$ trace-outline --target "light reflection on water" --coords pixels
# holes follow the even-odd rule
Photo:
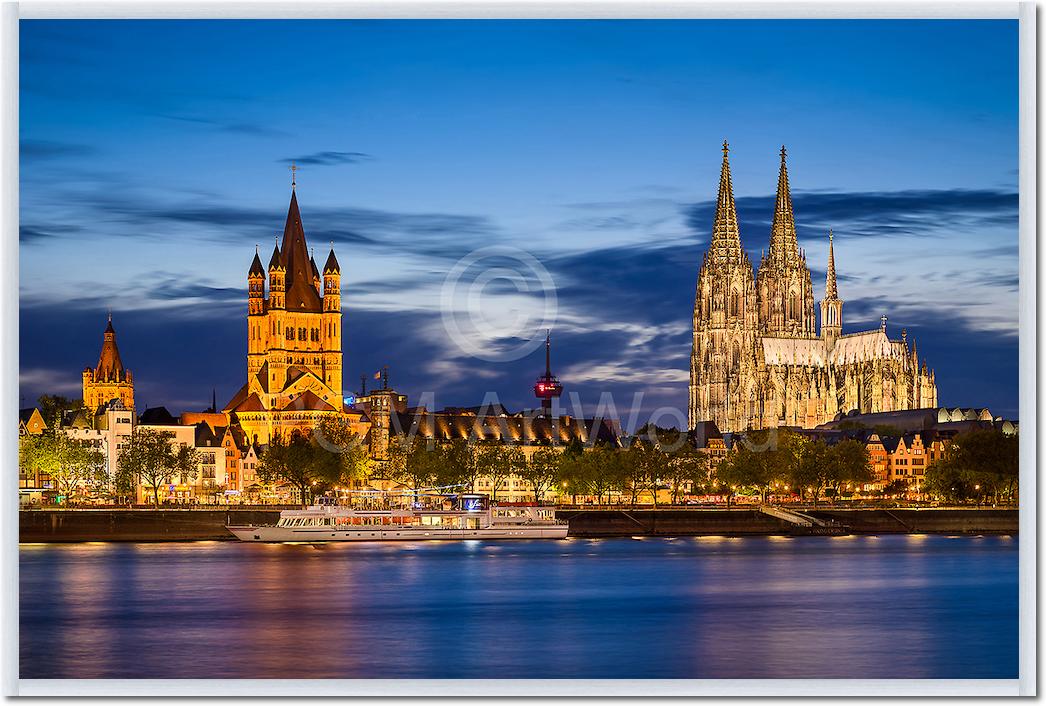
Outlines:
[[[1017,669],[1017,539],[1011,538],[922,536],[830,538],[728,538],[491,542],[377,543],[315,546],[226,543],[26,545],[20,549],[22,678],[160,677],[233,678],[299,677],[542,678],[833,678],[1013,678]]]

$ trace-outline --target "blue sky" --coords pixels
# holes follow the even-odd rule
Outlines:
[[[21,23],[21,392],[27,404],[43,391],[78,395],[80,370],[96,361],[107,308],[112,307],[123,359],[135,374],[138,403],[179,411],[208,405],[213,386],[222,404],[245,382],[245,276],[257,242],[268,253],[287,212],[290,160],[299,163],[298,192],[306,234],[321,258],[333,240],[343,268],[347,383],[388,364],[392,384],[413,397],[434,390],[437,406],[479,404],[490,391],[514,409],[531,403],[529,387],[544,365],[540,349],[518,360],[491,362],[461,349],[443,326],[440,295],[447,272],[474,248],[493,245],[522,249],[537,258],[555,284],[554,369],[587,411],[608,391],[624,417],[638,392],[643,417],[661,406],[685,409],[694,283],[710,231],[723,139],[728,139],[744,244],[756,259],[768,241],[779,148],[786,143],[798,231],[821,296],[827,228],[834,228],[845,332],[876,326],[886,312],[893,337],[905,326],[937,373],[941,404],[986,406],[1011,418],[1017,415],[1017,21],[30,21]],[[481,344],[495,351],[536,333],[538,297],[496,280],[483,292],[485,316],[522,325],[497,328]]]

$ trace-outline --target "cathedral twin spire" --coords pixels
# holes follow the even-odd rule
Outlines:
[[[741,244],[735,201],[733,196],[729,160],[729,144],[724,140],[722,149],[723,157],[718,195],[710,251],[717,259],[724,260],[747,259]]]
[[[786,149],[783,145],[780,152],[781,159],[775,208],[772,224],[769,252],[769,260],[774,261],[793,261],[799,258],[799,251],[796,232],[794,215],[788,178],[786,159],[787,154]]]

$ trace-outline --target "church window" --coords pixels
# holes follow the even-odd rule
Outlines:
[[[289,340],[294,340],[295,336],[294,335],[294,329],[289,327],[286,331],[286,339]]]
[[[308,336],[306,328],[302,327],[299,327],[298,332],[300,340],[304,341],[308,340]]]

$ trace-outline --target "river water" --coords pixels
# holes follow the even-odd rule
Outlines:
[[[756,678],[1017,678],[1018,645],[1018,538],[918,536],[780,538],[666,538],[499,542],[372,543],[321,546],[235,543],[22,545],[20,552],[20,673],[22,678]]]

